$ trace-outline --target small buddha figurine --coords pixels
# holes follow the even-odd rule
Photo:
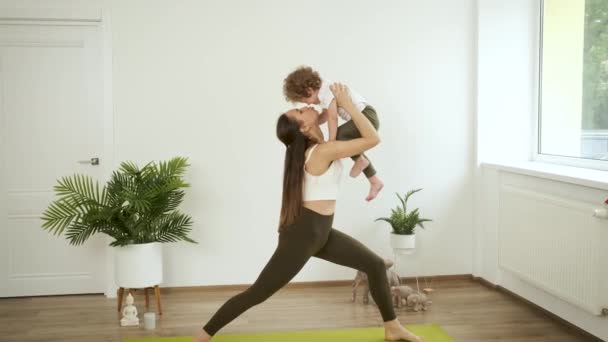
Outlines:
[[[121,326],[138,326],[139,322],[138,313],[136,307],[133,305],[134,299],[130,292],[126,299],[127,305],[123,308],[122,313],[122,319],[120,320]]]

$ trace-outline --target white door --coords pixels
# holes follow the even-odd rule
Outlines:
[[[103,65],[101,28],[93,23],[83,25],[4,22],[0,21],[0,297],[87,293],[103,293],[105,289],[105,262],[106,244],[101,236],[93,237],[79,247],[70,246],[65,236],[55,236],[41,228],[40,216],[54,197],[53,187],[59,178],[77,173],[88,174],[102,181],[104,160],[103,149]],[[78,162],[99,157],[100,165]]]

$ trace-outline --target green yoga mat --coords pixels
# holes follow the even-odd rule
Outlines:
[[[253,342],[328,342],[380,342],[384,341],[383,328],[358,328],[356,329],[326,330],[291,332],[264,333],[244,334],[219,334],[213,338],[212,342],[238,342],[242,341]],[[424,336],[427,342],[455,342],[437,325],[414,325],[406,327],[419,336]],[[185,336],[187,337],[137,338],[124,339],[123,342],[192,342],[192,336]]]

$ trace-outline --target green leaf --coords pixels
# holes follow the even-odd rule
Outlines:
[[[113,172],[103,189],[90,176],[80,175],[60,178],[54,188],[58,198],[49,204],[42,217],[42,228],[56,235],[64,234],[71,244],[80,245],[96,233],[106,234],[114,238],[110,246],[122,246],[135,243],[184,241],[195,243],[188,235],[191,230],[192,222],[190,217],[177,211],[185,196],[183,189],[189,186],[183,179],[188,164],[186,158],[178,157],[165,162],[150,162],[140,169],[135,163],[128,161],[121,163],[119,169]]]
[[[408,213],[407,210],[407,203],[412,195],[422,190],[423,189],[415,189],[407,192],[403,197],[398,193],[396,194],[401,204],[395,208],[391,209],[391,213],[390,217],[384,217],[376,219],[375,221],[384,221],[390,224],[395,234],[401,234],[403,235],[415,233],[415,227],[420,226],[424,229],[423,223],[431,220],[420,218],[419,208],[417,208]]]

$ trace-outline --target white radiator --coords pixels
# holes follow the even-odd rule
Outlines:
[[[605,292],[603,280],[602,259],[606,257],[607,242],[601,240],[607,236],[604,231],[608,228],[608,221],[593,217],[593,210],[598,207],[588,203],[568,200],[558,197],[507,185],[502,185],[500,195],[499,224],[499,265],[524,280],[547,292],[596,315],[602,315],[602,309],[608,306],[605,302]]]

